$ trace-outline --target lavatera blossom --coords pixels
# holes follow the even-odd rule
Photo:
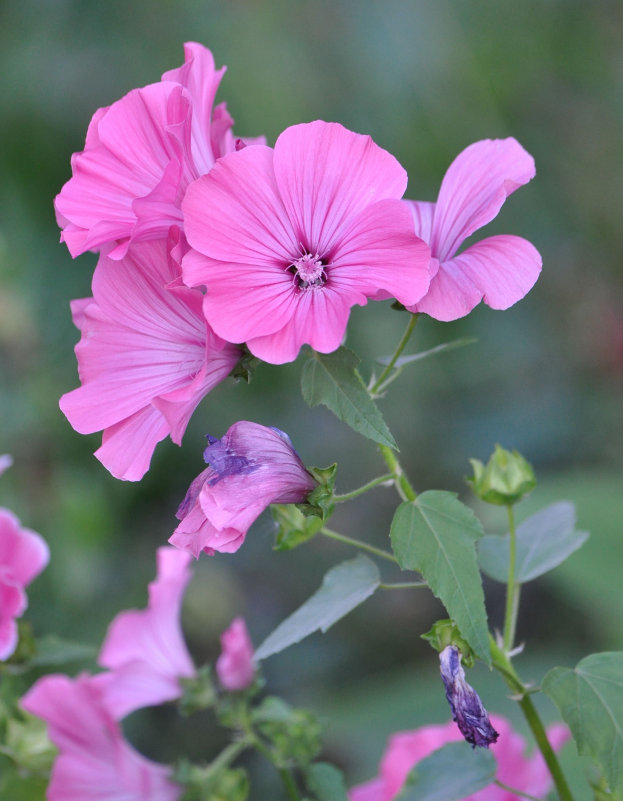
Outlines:
[[[349,801],[391,801],[398,797],[410,771],[417,763],[448,743],[460,740],[462,736],[453,722],[445,724],[425,726],[413,731],[399,732],[391,736],[381,761],[379,775],[372,780],[351,789],[349,793]],[[552,779],[544,760],[538,751],[526,756],[526,744],[522,736],[515,732],[508,721],[501,716],[493,715],[492,722],[499,733],[499,740],[490,747],[497,761],[496,779],[501,782],[533,797],[544,798],[552,785]],[[522,796],[492,783],[487,787],[469,796],[461,801],[521,801]],[[570,731],[562,724],[553,724],[546,732],[554,750],[559,750],[570,737]]]
[[[255,665],[253,661],[254,649],[243,618],[238,617],[234,619],[230,625],[221,635],[221,653],[216,662],[216,673],[220,684],[227,691],[232,692],[244,690],[252,684],[255,674]]]
[[[530,242],[518,236],[496,235],[471,245],[457,255],[459,247],[470,235],[496,217],[508,195],[532,179],[535,174],[534,160],[514,138],[479,141],[466,148],[451,164],[442,182],[436,203],[406,200],[413,215],[415,233],[431,246],[431,279],[429,291],[415,303],[406,305],[412,312],[422,312],[442,321],[454,320],[467,314],[482,300],[493,309],[506,309],[525,296],[537,280],[542,264],[540,254]]]
[[[82,335],[76,349],[81,386],[61,397],[60,407],[74,429],[83,434],[103,431],[102,445],[94,454],[115,477],[133,481],[141,479],[148,468],[156,444],[168,435],[179,445],[191,415],[203,397],[229,374],[242,352],[218,337],[207,324],[201,310],[202,296],[199,291],[176,285],[180,271],[168,252],[174,238],[173,234],[169,239],[137,243],[125,257],[117,262],[102,254],[96,268],[92,283],[93,297],[72,302],[73,318]]]
[[[294,360],[304,343],[323,353],[333,352],[341,344],[352,305],[364,305],[381,292],[409,306],[417,302],[429,287],[429,249],[415,233],[409,208],[400,201],[407,184],[407,174],[393,156],[376,145],[370,137],[353,133],[336,123],[316,122],[291,126],[279,136],[274,147],[246,147],[219,160],[211,171],[190,186],[182,203],[186,235],[192,248],[182,262],[184,281],[190,286],[207,286],[203,313],[216,332],[230,342],[246,342],[252,354],[275,365]]]
[[[285,433],[277,429],[246,421],[240,421],[232,425],[221,440],[208,436],[209,444],[204,453],[204,461],[210,465],[192,483],[176,514],[180,522],[169,541],[177,547],[187,550],[197,558],[202,551],[211,555],[218,551],[231,553],[237,551],[244,541],[248,528],[270,503],[300,503],[315,488],[316,482],[308,472]]]
[[[105,249],[112,259],[123,258],[131,242],[166,237],[172,224],[184,229],[180,204],[189,183],[210,170],[218,157],[235,150],[236,141],[231,130],[233,123],[224,103],[213,108],[215,95],[226,68],[216,69],[211,51],[199,44],[190,41],[184,45],[185,61],[183,66],[164,73],[160,82],[133,90],[109,107],[99,109],[93,117],[88,129],[84,151],[72,156],[73,177],[66,183],[55,202],[58,223],[63,230],[62,237],[74,257],[87,250]]]

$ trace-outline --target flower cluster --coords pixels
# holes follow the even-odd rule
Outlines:
[[[336,350],[344,338],[351,307],[393,297],[410,310],[448,321],[468,313],[481,299],[494,308],[505,309],[525,295],[539,275],[541,260],[533,245],[516,236],[493,236],[456,253],[464,239],[495,217],[507,196],[534,176],[534,161],[514,139],[480,141],[467,148],[448,169],[435,204],[403,199],[408,176],[397,160],[368,137],[320,120],[287,128],[270,148],[263,138],[236,139],[226,105],[213,103],[225,68],[217,70],[211,52],[197,43],[187,43],[184,66],[165,73],[161,81],[135,90],[93,116],[83,151],[72,158],[73,175],[55,200],[62,237],[73,257],[87,250],[100,251],[91,298],[73,301],[72,314],[82,337],[76,349],[81,386],[63,396],[60,406],[75,429],[82,433],[103,432],[103,443],[95,455],[118,479],[139,480],[148,469],[156,444],[168,435],[179,445],[193,411],[204,396],[229,374],[246,347],[255,357],[277,364],[294,360],[304,343],[325,354]]]

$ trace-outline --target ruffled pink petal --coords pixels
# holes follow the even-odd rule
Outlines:
[[[17,517],[7,509],[0,508],[0,568],[5,568],[14,580],[24,588],[45,568],[49,561],[49,549],[47,544],[40,535],[33,531],[22,527]]]
[[[407,174],[394,157],[374,143],[371,138],[349,131],[339,124],[317,121],[290,127],[279,136],[275,145],[274,170],[277,185],[289,218],[292,222],[296,238],[309,252],[328,253],[340,238],[342,230],[368,205],[382,199],[402,197],[407,184]]]
[[[411,212],[413,220],[415,234],[429,244],[432,240],[433,221],[435,208],[435,203],[420,201],[415,201],[407,199],[403,201],[408,207]]]
[[[531,180],[535,174],[534,160],[514,138],[492,140],[482,140],[467,147],[451,164],[442,182],[434,214],[432,238],[430,242],[433,256],[442,262],[450,258],[469,235],[493,219],[498,213],[506,198],[520,186]]]
[[[14,652],[18,642],[18,630],[15,619],[23,614],[27,606],[27,599],[23,588],[13,579],[5,568],[0,567],[0,661],[8,659]]]
[[[115,720],[120,720],[140,708],[157,705],[178,699],[182,693],[179,681],[176,677],[154,672],[145,661],[127,662],[111,672],[106,672],[95,675],[92,679],[102,691],[102,702]]]
[[[531,243],[522,238],[509,235],[500,235],[485,239],[473,245],[457,256],[441,264],[426,296],[414,306],[412,310],[426,313],[439,320],[454,320],[470,312],[482,300],[493,309],[506,309],[524,297],[536,281],[541,271],[542,261],[539,253]]]
[[[154,406],[146,408],[105,429],[103,433],[101,447],[95,451],[94,455],[115,478],[128,481],[139,481],[148,470],[156,445],[166,437],[170,430],[163,415]]]
[[[168,541],[175,547],[188,552],[197,560],[202,552],[212,556],[216,551],[231,553],[236,552],[244,542],[246,532],[231,528],[219,530],[208,520],[197,501],[176,528],[173,534]]]
[[[377,778],[359,785],[349,790],[348,795],[349,801],[385,801],[385,797],[384,793],[385,783],[382,778]]]
[[[253,662],[254,649],[243,619],[239,617],[234,619],[228,628],[221,636],[221,643],[222,651],[216,663],[216,672],[220,683],[226,691],[239,691],[245,689],[252,683],[255,673],[255,666]]]

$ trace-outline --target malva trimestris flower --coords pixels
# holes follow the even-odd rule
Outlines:
[[[249,527],[265,508],[272,503],[300,503],[315,488],[316,482],[308,472],[285,433],[277,429],[246,421],[239,421],[230,427],[221,440],[208,436],[210,443],[204,452],[204,461],[210,465],[192,483],[177,513],[180,522],[169,541],[177,547],[187,550],[197,558],[202,550],[211,555],[215,552],[235,552],[241,547]]]
[[[18,640],[17,618],[21,616],[27,607],[27,598],[25,589],[30,583],[46,566],[49,560],[49,549],[42,537],[35,532],[22,527],[17,517],[8,509],[0,508],[0,660],[8,659],[15,650]]]
[[[252,683],[255,673],[255,666],[253,660],[254,649],[243,618],[238,617],[234,619],[230,625],[221,635],[221,653],[216,662],[216,672],[219,682],[224,689],[231,692],[245,689]]]
[[[108,107],[97,110],[88,129],[84,151],[72,155],[72,176],[55,200],[58,224],[63,228],[62,237],[74,257],[85,251],[106,248],[110,257],[116,259],[124,256],[130,243],[149,239],[166,237],[172,224],[184,229],[180,204],[189,183],[210,170],[217,158],[235,149],[235,140],[231,130],[233,122],[223,103],[213,108],[214,98],[225,69],[216,70],[211,52],[199,44],[190,41],[184,45],[185,64],[164,74],[161,81],[132,91]]]
[[[429,287],[429,248],[415,235],[409,207],[400,200],[407,185],[407,174],[394,157],[374,143],[371,138],[348,131],[339,124],[319,121],[289,127],[278,137],[275,147],[248,147],[219,159],[211,171],[190,186],[182,203],[186,235],[192,248],[183,261],[184,282],[191,286],[207,285],[203,312],[215,331],[229,342],[246,342],[253,355],[275,364],[293,361],[304,343],[325,354],[338,348],[343,338],[352,305],[363,305],[381,292],[408,306],[417,302]]]
[[[55,760],[46,796],[49,801],[165,801],[178,801],[184,789],[170,781],[170,768],[147,759],[135,750],[124,738],[120,726],[107,708],[103,688],[99,687],[94,677],[83,674],[74,679],[61,675],[53,674],[39,679],[22,699],[21,704],[25,710],[47,722],[49,739],[58,747],[60,753]]]
[[[405,200],[413,215],[415,233],[431,246],[431,282],[427,293],[415,303],[407,305],[410,311],[425,313],[439,320],[450,321],[468,314],[481,300],[494,309],[506,309],[525,296],[537,280],[542,264],[540,254],[530,242],[518,236],[496,235],[471,245],[458,255],[457,251],[465,239],[496,216],[508,196],[535,176],[534,160],[514,138],[478,141],[462,151],[449,168],[442,182],[437,203]]]
[[[391,736],[380,763],[379,775],[370,781],[352,788],[349,793],[349,801],[393,801],[398,795],[411,769],[420,761],[447,743],[462,740],[462,735],[451,721],[447,724],[425,726],[413,731],[400,732]],[[496,779],[525,793],[543,798],[552,786],[552,779],[544,760],[538,750],[526,757],[526,745],[524,739],[514,731],[506,718],[492,714],[491,721],[500,734],[499,740],[490,747],[498,763]],[[467,797],[462,801],[520,801],[520,797],[492,783],[487,787]],[[562,724],[554,724],[546,730],[553,749],[559,750],[570,737],[570,731]]]
[[[148,585],[149,601],[147,609],[125,611],[116,616],[110,625],[97,662],[109,671],[94,678],[103,688],[105,705],[116,719],[120,719],[139,708],[158,704],[178,698],[183,694],[179,679],[193,677],[196,672],[182,633],[180,616],[184,593],[191,576],[189,568],[190,554],[165,545],[157,550],[157,578]]]
[[[168,435],[179,445],[191,415],[204,396],[227,376],[241,355],[241,351],[215,335],[206,322],[201,310],[202,296],[200,291],[174,285],[179,276],[175,263],[168,255],[169,244],[164,240],[137,243],[120,262],[101,255],[93,277],[93,297],[72,302],[73,320],[83,335],[76,348],[81,386],[61,397],[60,407],[76,431],[85,434],[103,430],[103,442],[95,455],[116,478],[138,481],[148,469],[155,445]]]

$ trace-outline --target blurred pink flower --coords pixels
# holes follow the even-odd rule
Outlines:
[[[49,675],[37,681],[21,701],[24,710],[48,722],[48,736],[61,752],[55,761],[46,797],[50,801],[177,801],[182,795],[182,788],[169,780],[170,768],[151,761],[142,756],[124,739],[119,725],[111,715],[105,704],[102,690],[90,676],[83,675],[73,679],[60,675]]]
[[[0,508],[0,660],[8,659],[15,650],[18,640],[18,633],[16,619],[22,615],[28,605],[25,589],[30,583],[45,567],[49,560],[49,550],[46,543],[38,533],[22,527],[17,517],[8,509]]]
[[[407,174],[394,157],[376,145],[370,138],[348,131],[339,124],[317,121],[288,128],[279,137],[274,147],[247,147],[220,160],[211,171],[189,187],[183,205],[186,235],[193,250],[183,260],[184,281],[190,286],[207,285],[204,313],[216,332],[230,342],[246,342],[253,355],[275,364],[293,361],[304,343],[325,354],[338,348],[344,336],[351,306],[362,305],[380,292],[412,305],[427,291],[429,283],[429,248],[413,233],[413,222],[406,205],[399,201],[407,185]]]
[[[447,743],[461,740],[462,736],[453,721],[446,724],[425,726],[414,731],[400,732],[391,736],[381,761],[379,776],[369,782],[352,788],[349,793],[349,801],[392,801],[397,796],[413,766]],[[538,796],[546,794],[552,785],[551,776],[540,753],[534,752],[525,756],[525,740],[512,729],[510,724],[503,716],[491,715],[491,721],[499,733],[499,739],[489,747],[498,761],[497,780],[526,793]],[[520,797],[495,785],[491,785],[464,799],[463,801],[521,801]],[[568,729],[562,724],[552,724],[547,733],[553,748],[559,750],[570,737]]]
[[[111,623],[99,655],[98,663],[111,671],[96,675],[93,680],[103,689],[105,704],[114,717],[119,720],[138,708],[163,703],[180,697],[183,692],[178,679],[193,677],[196,672],[182,633],[180,616],[184,593],[191,576],[189,568],[190,555],[165,545],[157,550],[157,579],[149,584],[149,606],[143,610],[131,610],[120,613]]]
[[[213,108],[214,99],[225,69],[216,70],[211,52],[199,44],[190,41],[184,45],[185,64],[164,74],[161,82],[133,90],[109,107],[100,109],[94,114],[88,129],[84,151],[72,156],[72,176],[55,200],[58,224],[63,228],[62,237],[74,257],[85,251],[107,247],[111,259],[123,258],[131,241],[166,237],[171,224],[183,227],[180,202],[189,183],[210,170],[217,158],[235,149],[235,140],[231,130],[233,123],[224,103]]]
[[[220,440],[208,436],[209,444],[204,453],[204,460],[210,465],[192,483],[177,513],[180,523],[169,540],[174,546],[187,550],[197,558],[202,550],[211,555],[216,551],[233,552],[238,550],[244,541],[248,527],[270,503],[301,503],[316,485],[284,432],[247,421],[239,421],[233,425]]]
[[[222,651],[216,663],[216,672],[220,683],[226,691],[239,691],[245,689],[252,683],[255,673],[255,667],[253,663],[253,656],[254,650],[244,620],[239,617],[234,619],[230,626],[221,634],[221,641]]]
[[[9,454],[2,454],[0,457],[0,476],[8,469],[12,466],[13,462],[12,456]]]
[[[470,246],[457,256],[456,252],[466,238],[496,217],[506,198],[520,186],[530,181],[535,174],[534,160],[514,138],[483,140],[470,145],[454,160],[443,179],[436,203],[405,200],[412,211],[416,234],[431,245],[431,279],[429,291],[417,302],[408,306],[410,311],[423,312],[442,321],[454,320],[467,314],[482,300],[493,309],[506,309],[525,296],[537,280],[542,266],[541,256],[531,243],[520,237],[509,235],[492,236]]]
[[[177,237],[171,236],[168,244],[163,240],[138,243],[120,262],[101,255],[93,279],[93,297],[71,302],[74,322],[83,335],[75,349],[82,386],[62,396],[59,405],[74,429],[83,434],[103,430],[103,442],[95,455],[116,478],[134,481],[141,479],[148,469],[156,444],[168,435],[179,445],[191,415],[204,396],[228,375],[241,354],[240,350],[214,334],[201,313],[202,297],[200,291],[174,285],[179,276],[177,265],[167,254],[168,247]]]

